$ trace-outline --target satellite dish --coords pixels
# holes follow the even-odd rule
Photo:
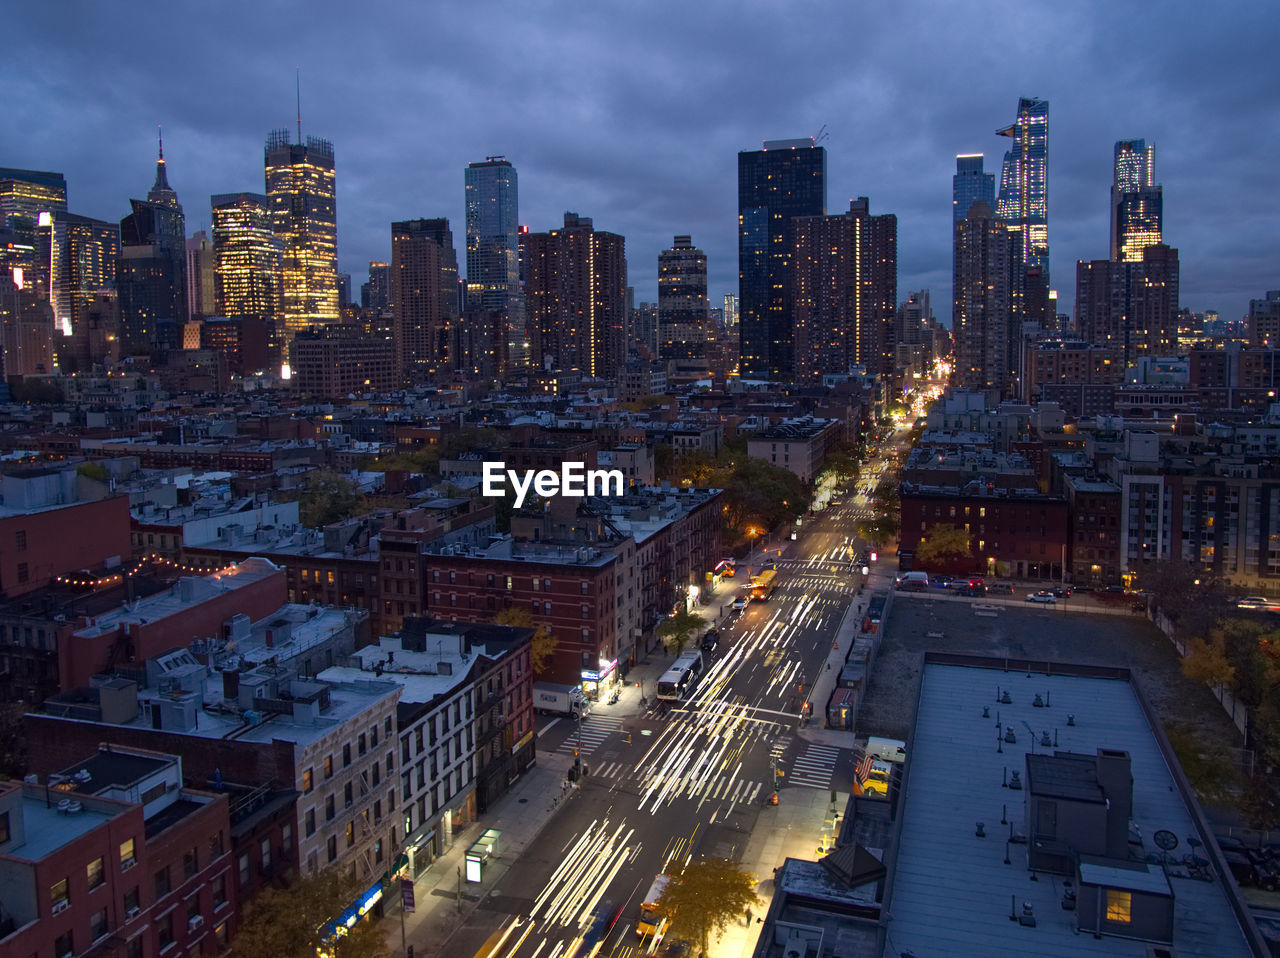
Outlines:
[[[1153,839],[1154,843],[1161,849],[1167,852],[1172,851],[1177,848],[1179,841],[1175,833],[1163,829],[1155,832]]]

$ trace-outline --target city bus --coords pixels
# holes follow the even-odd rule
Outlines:
[[[655,878],[643,900],[636,929],[636,934],[641,937],[656,934],[664,923],[659,918],[657,913],[659,902],[670,880],[667,875],[659,874]]]
[[[667,671],[659,679],[657,689],[657,698],[666,701],[682,701],[691,694],[701,674],[703,665],[702,653],[698,650],[690,650],[682,653]]]
[[[777,573],[775,569],[767,569],[758,574],[752,581],[750,587],[752,598],[756,600],[766,600],[774,590]]]

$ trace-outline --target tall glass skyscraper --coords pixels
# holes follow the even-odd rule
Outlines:
[[[270,204],[266,195],[252,193],[215,194],[211,197],[216,309],[218,315],[233,317],[259,317],[273,320],[279,315],[281,299],[281,279],[284,244],[273,232]]]
[[[676,235],[672,247],[658,254],[658,344],[660,359],[705,359],[708,334],[707,257],[702,250],[693,246],[690,235]]]
[[[1114,152],[1114,176],[1111,195],[1110,259],[1116,262],[1142,262],[1144,248],[1162,243],[1162,188],[1154,183],[1155,148],[1142,139],[1117,141]]]
[[[290,142],[288,129],[271,131],[265,146],[265,184],[272,217],[273,231],[284,242],[281,312],[286,343],[299,329],[338,322],[340,316],[337,284],[335,159],[331,142],[308,136],[305,144]]]
[[[508,347],[513,358],[521,356],[526,338],[525,315],[520,293],[518,198],[518,177],[514,166],[502,156],[489,156],[485,161],[469,163],[465,171],[466,287],[466,307],[471,310],[498,310],[506,313],[508,328]]]
[[[1048,101],[1023,97],[1018,104],[1017,115],[1013,124],[996,132],[1013,140],[1013,148],[1005,153],[996,215],[1019,234],[1022,259],[1024,267],[1039,269],[1046,282],[1049,274],[1049,249],[1047,227],[1047,159]]]
[[[982,201],[990,207],[994,205],[994,173],[984,172],[984,154],[977,154],[961,154],[956,156],[956,172],[953,178],[953,225],[964,219],[974,202]]]
[[[793,217],[825,215],[825,149],[816,145],[812,138],[765,141],[763,150],[738,153],[739,218],[739,323],[741,347],[740,374],[785,382],[794,381],[793,306],[791,299],[791,245],[788,241],[788,224]]]

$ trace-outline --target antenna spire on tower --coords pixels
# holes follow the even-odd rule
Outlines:
[[[158,124],[157,126],[158,136],[158,159],[163,162],[163,146],[162,125]]]
[[[301,109],[300,111],[300,68],[296,68],[296,111],[298,135],[298,144],[302,145]]]

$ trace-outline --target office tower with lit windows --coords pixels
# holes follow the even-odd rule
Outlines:
[[[996,215],[986,203],[979,201],[972,205],[965,218],[954,225],[954,257],[952,333],[954,341],[953,383],[963,388],[992,393],[999,398],[1013,398],[1018,395],[1016,377],[1018,365],[1016,354],[1020,340],[1016,302],[1017,275],[1021,270],[1021,233]]]
[[[466,307],[480,314],[500,310],[508,316],[508,352],[513,358],[523,356],[526,337],[526,319],[520,286],[518,199],[518,177],[515,167],[503,156],[489,156],[484,161],[469,163],[465,171],[466,249]]]
[[[145,201],[131,199],[132,213],[120,221],[121,246],[117,282],[120,323],[121,349],[125,354],[176,348],[180,341],[180,332],[187,319],[186,252],[185,217],[176,193],[169,185],[161,142],[157,163],[155,181]]]
[[[459,315],[457,258],[448,219],[436,218],[392,223],[391,297],[397,377],[415,382],[428,381],[448,374],[456,367],[453,345]]]
[[[737,296],[731,293],[725,293],[723,301],[723,317],[726,330],[736,333],[738,328],[739,315],[738,310],[738,300]]]
[[[995,173],[984,172],[984,154],[977,154],[960,154],[956,156],[956,172],[953,176],[953,223],[963,220],[974,203],[980,201],[994,208],[995,203]]]
[[[1110,257],[1112,261],[1133,263],[1142,261],[1144,248],[1162,243],[1162,188],[1154,183],[1155,147],[1139,139],[1117,141],[1114,152],[1114,174],[1111,197]]]
[[[329,141],[308,136],[305,143],[291,143],[288,130],[275,130],[268,136],[264,153],[266,194],[271,212],[273,230],[283,243],[280,319],[286,342],[302,328],[339,322],[340,315],[338,295],[335,166],[333,146]]]
[[[67,208],[67,187],[65,178],[62,173],[0,168],[0,227],[7,226],[13,230],[20,225],[15,220],[26,220],[33,231],[41,213],[65,212]]]
[[[829,373],[848,374],[853,366],[860,366],[873,375],[892,373],[894,351],[893,326],[897,296],[896,216],[890,213],[871,217],[866,196],[852,200],[846,214],[794,218],[790,221],[791,273],[789,283],[792,305],[794,380],[813,383]]]
[[[563,228],[543,233],[522,233],[520,237],[522,273],[532,363],[545,369],[578,370],[589,376],[614,380],[622,371],[626,353],[627,311],[627,269],[624,237],[595,229],[591,219],[566,211]]]
[[[269,200],[265,195],[254,193],[214,194],[211,198],[216,314],[222,316],[254,316],[274,320],[280,315],[284,242],[274,234]]]
[[[742,376],[791,381],[794,377],[793,346],[789,224],[794,216],[824,216],[826,151],[811,138],[764,141],[763,150],[738,153],[739,263],[740,282],[738,310],[741,351],[740,367]]]
[[[1013,140],[1011,149],[1005,153],[1001,176],[999,199],[995,212],[1018,236],[1021,261],[1024,267],[1039,267],[1047,281],[1049,271],[1048,212],[1048,101],[1023,97],[1019,100],[1015,122],[996,132]]]
[[[216,272],[213,246],[206,231],[199,230],[186,241],[187,305],[189,320],[197,320],[216,314]]]
[[[674,359],[692,360],[705,358],[708,335],[707,254],[693,246],[689,235],[676,235],[672,247],[658,254],[658,336],[659,358],[663,360]]]
[[[47,226],[38,227],[39,256],[47,254],[50,265],[50,299],[56,324],[63,336],[71,336],[77,324],[86,318],[88,308],[99,294],[115,297],[117,272],[121,249],[119,224],[60,211],[52,214]]]
[[[361,307],[368,310],[381,311],[389,308],[391,304],[390,287],[391,289],[390,266],[384,262],[369,261],[367,282],[361,285]]]

